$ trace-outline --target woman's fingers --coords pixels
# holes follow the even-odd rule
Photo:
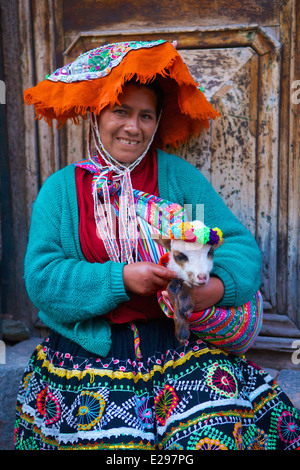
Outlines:
[[[124,285],[126,290],[142,295],[151,295],[161,288],[166,286],[170,281],[176,277],[177,274],[167,268],[148,262],[139,262],[124,266],[123,275]]]

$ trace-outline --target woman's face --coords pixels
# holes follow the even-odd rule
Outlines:
[[[128,84],[123,88],[123,92],[119,97],[120,105],[116,104],[112,108],[108,106],[101,113],[99,117],[98,122],[102,144],[112,157],[121,163],[127,164],[132,163],[146,150],[150,142],[156,127],[157,122],[156,109],[156,103],[157,99],[154,91],[146,87],[140,87],[133,84]]]

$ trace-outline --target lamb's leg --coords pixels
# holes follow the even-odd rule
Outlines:
[[[191,293],[191,289],[180,279],[175,279],[169,283],[167,289],[169,296],[174,308],[174,312],[175,332],[177,339],[181,342],[185,342],[189,337],[190,333],[189,328],[189,324],[186,317],[193,311],[193,298]]]

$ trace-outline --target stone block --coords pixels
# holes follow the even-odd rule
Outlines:
[[[295,407],[300,411],[300,371],[292,370],[285,370],[280,371],[278,376],[276,380],[278,384],[290,399]]]
[[[20,342],[26,340],[30,338],[29,330],[28,329],[24,323],[20,321],[11,319],[9,318],[4,318],[2,322],[2,336],[4,341],[13,342]]]
[[[6,347],[5,356],[5,364],[0,364],[0,446],[0,450],[12,450],[14,447],[14,443],[13,439],[15,422],[15,410],[16,402],[20,381],[23,375],[24,370],[36,346],[41,342],[41,338],[31,338],[15,345]]]

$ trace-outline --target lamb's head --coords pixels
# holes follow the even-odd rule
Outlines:
[[[168,267],[178,274],[178,278],[184,280],[189,287],[195,286],[204,285],[209,281],[210,275],[213,265],[213,257],[215,249],[223,244],[222,232],[218,229],[210,229],[199,221],[194,221],[190,223],[181,224],[175,224],[171,226],[169,232],[170,238],[163,237],[158,242],[170,251]]]
[[[213,247],[207,244],[204,245],[196,242],[192,243],[181,240],[172,240],[171,243],[170,257],[168,267],[178,274],[178,278],[183,279],[189,286],[193,286],[205,284],[208,282],[213,265]]]

